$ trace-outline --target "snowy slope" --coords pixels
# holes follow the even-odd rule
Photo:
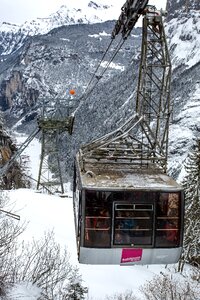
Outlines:
[[[168,39],[171,60],[173,71],[172,75],[171,98],[174,103],[173,122],[170,127],[169,144],[169,158],[168,162],[170,175],[172,175],[181,183],[185,173],[184,164],[186,159],[194,144],[196,138],[199,138],[200,105],[200,75],[199,70],[200,58],[199,54],[200,44],[200,10],[191,10],[187,13],[179,11],[181,12],[175,14],[166,25],[166,35]]]
[[[185,170],[184,165],[188,155],[188,153],[192,148],[195,142],[195,140],[198,135],[200,120],[200,81],[196,80],[198,81],[194,84],[194,88],[190,91],[187,102],[184,104],[179,112],[174,118],[175,122],[170,127],[170,143],[169,148],[170,156],[168,161],[169,163],[169,170],[171,169],[176,170],[178,176],[175,176],[180,183],[183,179],[185,174]],[[179,102],[182,99],[178,99]]]
[[[172,63],[173,69],[181,65],[185,64],[187,69],[198,63],[200,59],[199,55],[200,43],[200,15],[199,11],[195,11],[191,10],[188,14],[181,14],[177,17],[174,18],[169,21],[166,27],[166,34],[169,40],[171,56]]]

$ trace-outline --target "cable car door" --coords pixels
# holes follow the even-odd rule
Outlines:
[[[120,246],[122,247],[126,246],[139,247],[153,247],[153,228],[154,224],[153,220],[154,216],[154,205],[150,204],[140,203],[141,204],[134,203],[114,202],[113,205],[113,233],[112,231],[113,237],[112,241],[114,247]]]

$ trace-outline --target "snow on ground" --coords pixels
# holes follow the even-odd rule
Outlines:
[[[10,291],[7,296],[8,296],[8,299],[17,300],[17,299],[24,300],[36,300],[39,298],[40,294],[40,289],[30,283],[26,282],[25,282],[20,285],[14,285],[14,286]]]
[[[109,34],[104,31],[102,32],[101,32],[98,34],[91,34],[93,35],[89,34],[88,37],[92,37],[101,39],[102,36],[111,36],[111,34]]]
[[[111,62],[110,65],[109,62],[107,61],[105,61],[100,65],[105,68],[106,67],[109,63],[109,66],[109,67],[114,69],[118,69],[122,71],[124,71],[125,67],[121,65]]]
[[[113,266],[108,265],[104,266],[94,265],[82,265],[78,263],[76,249],[76,245],[74,223],[72,197],[69,184],[65,186],[68,197],[62,198],[61,197],[38,193],[34,190],[28,189],[10,190],[8,194],[11,200],[11,203],[15,203],[15,207],[14,212],[20,215],[20,223],[27,222],[27,227],[20,238],[26,241],[30,241],[33,239],[42,239],[45,232],[54,230],[56,242],[60,243],[63,248],[66,247],[71,256],[71,263],[78,266],[83,279],[83,284],[89,288],[89,297],[93,300],[101,300],[105,299],[106,295],[112,295],[118,292],[123,292],[127,290],[132,290],[136,296],[142,296],[138,288],[148,280],[151,280],[155,274],[170,272],[164,265],[134,266]],[[20,293],[20,299],[27,300],[36,300],[38,296],[38,291],[31,286],[27,285],[23,285],[18,288],[16,286],[11,294],[15,296],[11,299],[18,299],[17,297]],[[37,174],[39,163],[38,161],[40,148],[38,142],[35,138],[26,150],[29,154],[31,159],[31,164],[32,174]],[[25,137],[20,137],[19,140],[25,139]]]

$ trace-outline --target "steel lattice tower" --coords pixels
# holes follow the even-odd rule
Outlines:
[[[168,140],[168,136],[170,116],[172,110],[172,106],[170,102],[171,65],[161,14],[155,11],[147,12],[147,13],[143,20],[143,36],[141,52],[141,57],[136,104],[136,111],[139,116],[143,116],[143,119],[141,123],[142,131],[142,140],[141,147],[144,154],[150,161],[157,157],[156,163],[166,172],[167,166]]]
[[[37,186],[37,189],[44,187],[46,189],[51,193],[58,191],[58,187],[60,187],[60,192],[64,194],[64,189],[63,182],[60,159],[61,157],[60,144],[59,142],[61,133],[68,132],[71,136],[73,125],[74,116],[69,116],[69,108],[66,104],[66,100],[54,99],[46,100],[42,102],[42,111],[41,115],[38,119],[38,126],[41,132],[41,154],[39,170]]]
[[[101,164],[116,168],[116,164],[128,165],[135,169],[146,169],[153,170],[157,169],[166,174],[167,168],[168,139],[170,115],[172,108],[170,101],[170,92],[171,66],[164,29],[162,18],[163,11],[156,11],[155,7],[149,6],[143,12],[143,36],[141,50],[141,58],[136,101],[135,114],[129,119],[120,128],[89,144],[82,147],[79,152],[78,157],[81,169],[86,169],[86,165],[95,164],[97,166]],[[122,33],[128,31],[126,23],[122,23]]]

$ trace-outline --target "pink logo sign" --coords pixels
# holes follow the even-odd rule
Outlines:
[[[123,249],[122,248],[121,264],[135,262],[140,261],[142,258],[142,251],[144,250],[140,249],[132,249],[128,248],[126,249],[127,248]]]

